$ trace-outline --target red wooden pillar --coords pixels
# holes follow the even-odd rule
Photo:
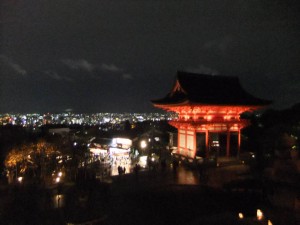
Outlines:
[[[198,132],[194,131],[193,144],[193,157],[197,156],[196,155],[197,149],[197,142],[196,144],[197,138],[196,140],[197,133]]]
[[[178,134],[177,135],[177,153],[181,154],[182,153],[180,147],[180,127],[178,127],[177,130]]]
[[[241,139],[241,130],[242,129],[238,128],[238,152],[237,155],[239,159],[240,153]]]
[[[205,148],[206,156],[207,158],[209,155],[209,133],[207,129],[206,128],[205,135],[205,144],[206,150]]]
[[[227,127],[227,135],[226,150],[226,156],[229,157],[230,155],[230,129],[231,128]]]
[[[185,140],[184,153],[185,156],[188,156],[188,152],[187,143],[187,134],[188,136],[187,132],[188,134],[187,129],[185,129]]]

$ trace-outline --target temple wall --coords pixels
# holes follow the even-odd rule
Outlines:
[[[195,156],[196,148],[195,132],[193,131],[186,130],[182,129],[179,129],[178,134],[179,138],[178,139],[178,149],[180,154],[193,158]]]

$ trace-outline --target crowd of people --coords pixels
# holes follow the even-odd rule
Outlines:
[[[130,172],[132,168],[131,167],[132,162],[130,156],[128,155],[123,155],[121,156],[112,156],[111,159],[112,170],[111,174],[112,176],[117,175],[121,175],[127,173],[125,172],[129,173]]]

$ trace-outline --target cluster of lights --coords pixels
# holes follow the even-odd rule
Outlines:
[[[55,179],[55,183],[57,183],[61,182],[62,177],[63,173],[61,171],[57,173],[57,177]]]
[[[12,125],[33,126],[41,126],[45,124],[66,124],[70,125],[72,124],[99,125],[108,123],[115,124],[119,124],[125,121],[138,122],[142,122],[147,120],[156,121],[167,120],[171,120],[178,116],[174,113],[168,112],[170,113],[107,113],[85,114],[64,113],[54,114],[50,113],[44,114],[36,114],[38,113],[24,115],[20,114],[0,114],[0,125],[12,124]]]
[[[256,212],[256,220],[259,221],[263,221],[265,218],[263,213],[261,209],[257,209]],[[238,213],[238,217],[240,220],[244,220],[245,219],[243,213],[239,212],[241,213]],[[267,220],[268,224],[269,225],[273,225],[271,221],[272,220]]]
[[[215,119],[221,119],[223,118],[225,120],[233,120],[238,118],[240,118],[235,115],[226,115],[222,117],[218,117]],[[209,121],[211,121],[214,117],[214,115],[206,114],[206,115],[198,117],[199,120],[204,120],[202,119]],[[191,116],[185,115],[181,117],[182,119],[187,120],[195,119],[197,117],[193,116]]]

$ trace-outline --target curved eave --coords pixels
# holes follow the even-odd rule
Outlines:
[[[165,103],[167,102],[161,103],[154,103],[153,101],[153,105],[158,108],[165,109],[163,110],[168,110],[172,111],[172,108],[184,107],[188,107],[187,106],[192,108],[197,107],[239,107],[248,108],[248,110],[255,111],[255,110],[267,107],[270,104],[215,104],[201,103],[191,102],[188,100],[186,100],[186,101],[174,103]]]
[[[173,103],[169,103],[163,102],[161,103],[153,101],[152,102],[155,107],[165,109],[173,107],[186,106],[190,105],[188,100],[185,100],[187,101]]]
[[[246,104],[224,103],[220,104],[204,103],[200,103],[190,102],[188,105],[192,107],[212,106],[213,107],[242,107],[251,108],[249,109],[254,108],[254,110],[261,108],[267,107],[270,104]]]

